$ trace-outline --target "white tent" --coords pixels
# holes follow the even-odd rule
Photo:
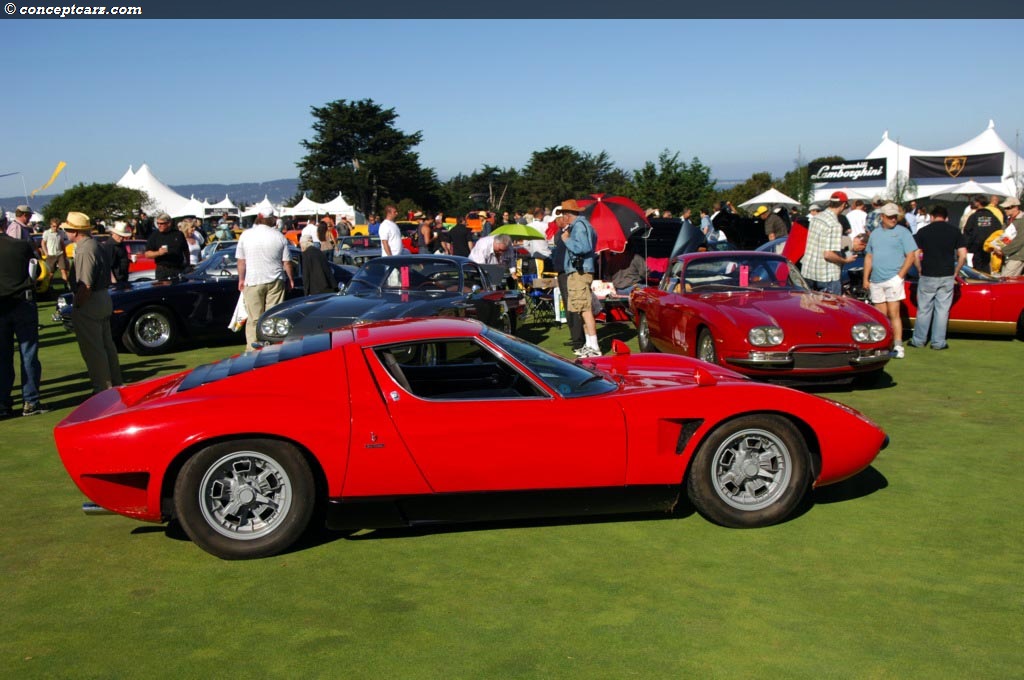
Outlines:
[[[176,218],[188,216],[193,216],[202,218],[205,214],[205,205],[192,195],[189,199],[179,204],[176,208],[167,211],[172,218]]]
[[[226,194],[223,200],[215,204],[208,206],[208,210],[215,212],[229,212],[233,211],[237,213],[238,209],[232,202]]]
[[[269,200],[265,193],[264,199],[245,210],[241,214],[242,217],[254,217],[260,214],[265,214],[270,210],[274,210],[279,213]]]
[[[781,205],[788,206],[798,206],[799,202],[791,198],[773,187],[745,202],[740,204],[739,208],[756,207],[761,205],[772,206],[777,206]]]
[[[117,185],[144,191],[150,199],[145,207],[150,214],[157,212],[166,212],[173,216],[177,213],[182,215],[194,213],[180,212],[187,200],[157,178],[152,172],[147,164],[143,164],[138,171],[131,173],[131,167],[117,183]]]
[[[996,195],[1004,197],[1008,194],[1003,193],[1002,189],[995,186],[981,184],[971,179],[970,181],[945,189],[938,193],[930,195],[932,198],[956,201],[957,200],[964,201],[975,195],[983,195],[987,196]]]
[[[347,203],[340,192],[337,197],[321,205],[323,210],[326,214],[337,215],[344,215],[354,222],[356,220],[354,207]]]
[[[295,206],[282,208],[282,214],[286,216],[296,216],[319,215],[327,214],[328,211],[325,210],[323,204],[318,203],[310,199],[304,193],[302,198]]]
[[[896,179],[897,172],[909,178],[911,156],[951,157],[998,153],[1003,153],[1002,172],[998,175],[979,176],[955,175],[933,178],[912,178],[917,186],[916,199],[948,193],[950,189],[970,180],[974,180],[993,189],[995,194],[1016,196],[1024,187],[1024,159],[1000,138],[994,127],[992,120],[981,134],[959,145],[940,150],[921,150],[905,146],[890,138],[886,130],[878,146],[867,155],[867,159],[886,159],[886,178],[856,183],[856,191],[865,196],[887,195],[890,184]],[[816,185],[814,196],[815,201],[826,200],[833,191],[843,187],[834,182]]]

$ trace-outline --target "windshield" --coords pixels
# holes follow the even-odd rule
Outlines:
[[[738,253],[732,253],[727,256],[697,259],[688,263],[683,274],[682,287],[685,292],[696,292],[729,289],[774,288],[809,289],[795,267],[783,257],[748,256]]]
[[[337,247],[344,250],[353,249],[375,248],[379,250],[381,246],[379,237],[363,236],[348,236],[339,239]]]
[[[582,365],[571,363],[560,357],[523,340],[507,335],[488,327],[484,329],[483,335],[525,366],[553,390],[563,396],[569,398],[608,393],[616,389],[616,384],[599,372],[586,369]]]
[[[446,261],[426,260],[412,262],[404,259],[399,261],[389,258],[378,258],[365,263],[352,279],[348,293],[355,294],[370,292],[406,291],[449,292],[463,292],[463,284],[460,269],[455,263]]]
[[[237,276],[237,261],[235,257],[235,248],[231,248],[217,251],[212,253],[198,264],[193,271],[194,275],[214,277],[223,276]]]

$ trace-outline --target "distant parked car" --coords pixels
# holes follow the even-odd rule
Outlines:
[[[790,380],[850,378],[859,375],[877,375],[889,360],[894,338],[887,317],[871,306],[851,298],[810,291],[794,265],[779,255],[749,251],[713,251],[676,257],[657,288],[634,289],[629,302],[638,331],[638,342],[642,351],[660,351],[686,355],[725,366],[754,377]]]
[[[1017,339],[1024,340],[1024,276],[998,277],[980,272],[970,267],[964,267],[954,290],[953,304],[950,311],[948,330],[955,332],[1003,335],[1015,335]],[[906,298],[901,304],[901,313],[912,325],[917,319],[917,297],[918,279],[909,277],[905,282]]]
[[[165,353],[186,342],[217,341],[240,337],[228,328],[239,295],[236,251],[232,248],[217,252],[201,262],[194,271],[178,279],[132,283],[110,289],[114,312],[111,318],[113,336],[120,349],[140,355]],[[73,294],[59,296],[54,320],[62,322],[66,329],[73,331],[71,317]],[[290,255],[297,274],[294,288],[287,291],[287,298],[302,297],[300,251],[292,247]],[[351,268],[333,266],[337,281],[348,283],[355,271]]]
[[[353,277],[344,294],[325,294],[287,302],[266,312],[259,321],[258,336],[260,341],[273,342],[326,331],[346,325],[384,319],[443,316],[476,318],[504,332],[513,333],[519,316],[526,307],[522,291],[503,289],[503,282],[492,279],[486,268],[464,257],[440,255],[403,255],[376,258],[366,262]]]

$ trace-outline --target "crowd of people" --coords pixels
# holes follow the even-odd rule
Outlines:
[[[894,357],[905,357],[900,306],[905,294],[903,283],[911,268],[918,268],[918,316],[908,346],[944,349],[956,275],[966,264],[985,274],[1015,276],[1024,273],[1024,220],[1018,199],[973,195],[958,225],[951,222],[945,206],[935,205],[928,209],[914,201],[901,206],[877,196],[869,203],[836,191],[824,205],[812,204],[806,213],[761,205],[753,211],[768,240],[785,238],[797,223],[806,228],[806,244],[799,268],[811,289],[841,295],[843,267],[863,258],[862,284],[873,304],[888,317],[895,337]],[[142,211],[136,218],[108,227],[79,212],[70,212],[65,220],[52,219],[36,244],[29,205],[18,205],[10,222],[0,209],[0,357],[13,357],[16,346],[21,359],[23,416],[46,412],[39,395],[40,367],[35,283],[38,261],[45,258],[52,276],[75,294],[72,318],[80,350],[95,393],[123,382],[109,323],[112,307],[107,288],[128,281],[129,256],[122,242],[133,237],[145,239],[144,257],[155,261],[155,279],[176,279],[199,262],[201,249],[208,240],[234,238],[239,225],[226,215],[212,225],[191,217],[175,222],[166,212],[151,218]],[[596,232],[574,199],[567,199],[555,211],[546,208],[500,213],[480,210],[448,221],[442,213],[431,219],[417,212],[405,216],[417,224],[411,238],[420,252],[462,255],[482,264],[503,264],[516,276],[517,252],[545,259],[555,273],[566,311],[572,350],[577,357],[599,356],[592,285],[598,264]],[[288,242],[282,232],[295,225],[268,210],[258,215],[251,228],[241,230],[236,251],[240,298],[250,320],[282,301],[295,279]],[[305,294],[335,291],[338,286],[330,266],[340,239],[352,233],[353,225],[345,215],[307,221],[299,237]],[[643,257],[629,249],[608,259],[606,275],[615,294],[626,295],[648,274]],[[723,202],[713,211],[703,207],[695,219],[689,207],[679,213],[682,226],[698,230],[708,248],[724,243],[726,236],[716,225],[721,213],[738,213],[731,203]],[[382,256],[406,253],[396,205],[387,205],[382,218],[370,215],[368,232],[380,238]],[[0,418],[12,415],[13,360],[0,362]],[[527,225],[544,234],[546,239],[516,241],[492,230],[510,224]],[[255,323],[246,324],[247,347],[256,341]],[[672,218],[671,211],[650,210],[648,217]],[[65,254],[69,243],[76,248],[72,263]],[[102,244],[92,235],[97,231],[110,235]]]

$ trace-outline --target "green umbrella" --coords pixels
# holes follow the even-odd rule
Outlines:
[[[514,239],[539,240],[545,240],[545,235],[536,229],[527,225],[515,224],[507,224],[490,232],[490,235],[507,235]]]

